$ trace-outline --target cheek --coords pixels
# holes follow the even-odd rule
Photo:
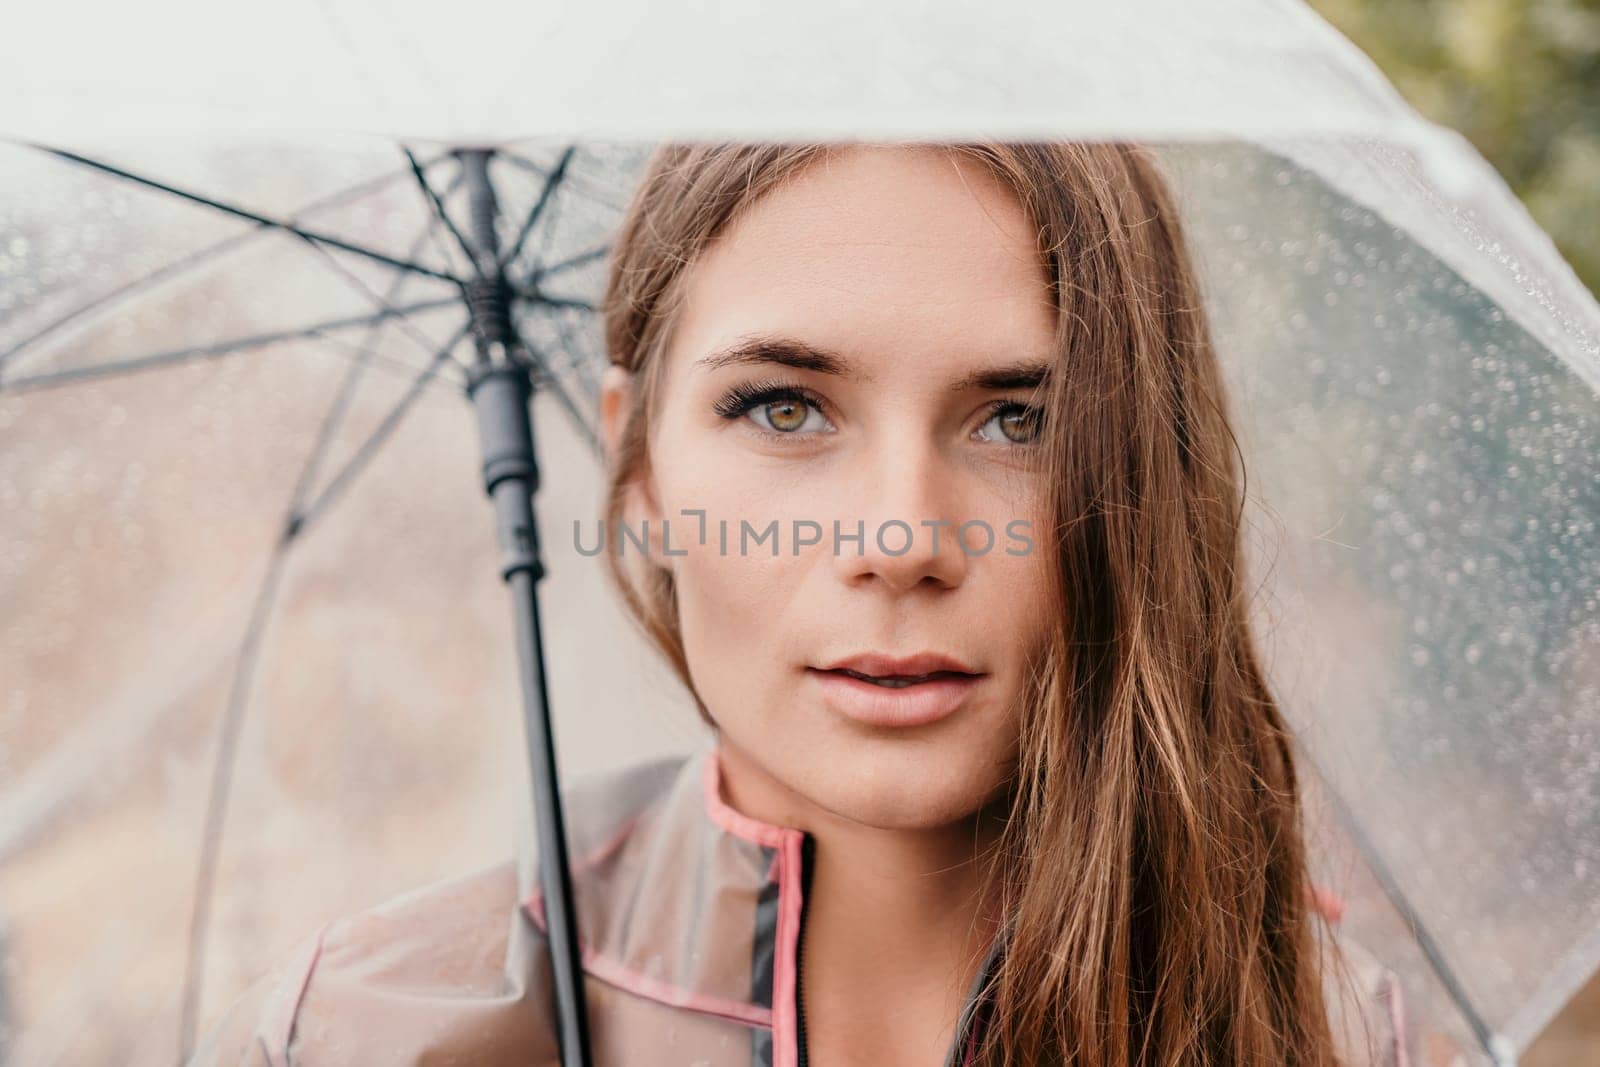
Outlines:
[[[752,751],[763,750],[775,728],[772,709],[792,707],[799,679],[794,635],[801,622],[795,611],[797,583],[789,575],[799,561],[738,555],[734,524],[730,524],[728,556],[719,556],[716,532],[710,529],[707,546],[690,548],[688,554],[674,561],[679,627],[692,685],[716,725]]]
[[[1014,660],[1020,664],[1041,647],[1051,628],[1058,625],[1062,607],[1054,591],[1055,580],[1049,546],[1040,533],[1049,527],[1039,514],[1023,509],[1006,513],[1003,520],[997,520],[995,546],[986,558],[972,560],[976,570],[984,571],[982,614],[996,622],[998,629],[1015,636]],[[1006,524],[1016,518],[1019,524],[1011,529]]]
[[[673,573],[677,596],[679,627],[696,690],[719,721],[742,708],[771,704],[771,687],[785,651],[785,619],[792,620],[797,584],[793,576],[798,560],[771,556],[771,542],[741,546],[741,519],[759,532],[791,506],[794,494],[783,492],[768,472],[753,469],[750,457],[715,433],[692,424],[679,409],[662,424],[652,452],[665,458],[654,469],[661,515],[667,524],[672,555],[661,560]]]
[[[663,517],[669,523],[674,557],[667,561],[675,575],[681,610],[718,617],[696,621],[738,634],[751,625],[759,632],[776,625],[793,606],[801,560],[788,554],[787,530],[804,494],[744,453],[704,433],[679,432],[674,439],[671,468],[661,470],[657,480]],[[780,553],[775,559],[770,524],[777,523]]]
[[[740,479],[691,480],[680,478],[662,500],[674,554],[669,561],[677,592],[679,625],[697,690],[716,716],[745,707],[770,705],[779,674],[791,657],[790,636],[798,621],[804,556],[772,555],[771,540],[759,544],[752,537],[741,544],[741,519],[760,532],[773,520],[786,521]],[[704,510],[704,516],[683,514],[683,509]]]
[[[785,561],[738,556],[733,528],[729,531],[728,556],[719,556],[715,530],[708,530],[708,545],[689,547],[686,555],[673,561],[681,623],[686,635],[715,636],[715,642],[705,645],[715,659],[738,659],[740,651],[773,647],[776,631],[788,614],[785,602],[791,598],[779,569]]]

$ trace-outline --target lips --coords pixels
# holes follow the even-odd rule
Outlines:
[[[882,677],[849,670],[842,670],[838,672],[857,679],[886,688],[904,688],[940,677],[971,677],[961,672],[935,672],[927,674],[911,676],[886,676]]]
[[[823,668],[812,668],[809,673],[815,679],[824,702],[835,711],[871,726],[907,727],[931,723],[950,715],[965,704],[986,676],[953,657],[938,653],[922,653],[904,658],[872,653],[841,659]]]
[[[981,673],[953,656],[935,652],[923,652],[904,657],[895,657],[876,652],[855,655],[829,663],[818,669],[842,671],[866,678],[922,679],[935,674],[977,675]]]

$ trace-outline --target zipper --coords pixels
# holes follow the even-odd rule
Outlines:
[[[801,879],[802,895],[799,925],[796,936],[796,1000],[797,1022],[797,1057],[798,1067],[807,1067],[808,1057],[803,999],[803,935],[805,915],[810,899],[812,864],[814,842],[810,832],[802,831],[801,854]]]
[[[810,832],[800,831],[802,835],[800,854],[801,862],[801,887],[802,897],[796,941],[796,1013],[797,1067],[808,1067],[808,1054],[803,996],[803,972],[804,922],[811,895],[814,849],[814,840]],[[978,978],[979,997],[971,1012],[967,1016],[967,1023],[956,1036],[956,1055],[963,1059],[975,1036],[987,1023],[991,1001],[987,994],[987,980],[997,962],[996,956],[1001,946],[997,942],[986,956]],[[998,941],[1003,943],[1007,930],[998,934]]]

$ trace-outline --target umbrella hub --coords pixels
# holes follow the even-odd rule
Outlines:
[[[466,299],[470,313],[472,329],[480,356],[485,356],[497,345],[505,349],[514,349],[517,340],[510,316],[512,290],[503,273],[497,270],[493,276],[472,278],[465,282]]]

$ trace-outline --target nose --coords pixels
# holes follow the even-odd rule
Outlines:
[[[835,566],[844,583],[854,586],[877,583],[899,595],[921,587],[954,589],[967,575],[968,558],[957,539],[959,524],[971,517],[959,513],[959,478],[933,447],[906,445],[904,436],[893,445],[877,448],[864,463],[866,470],[853,483],[852,499],[840,510]]]

